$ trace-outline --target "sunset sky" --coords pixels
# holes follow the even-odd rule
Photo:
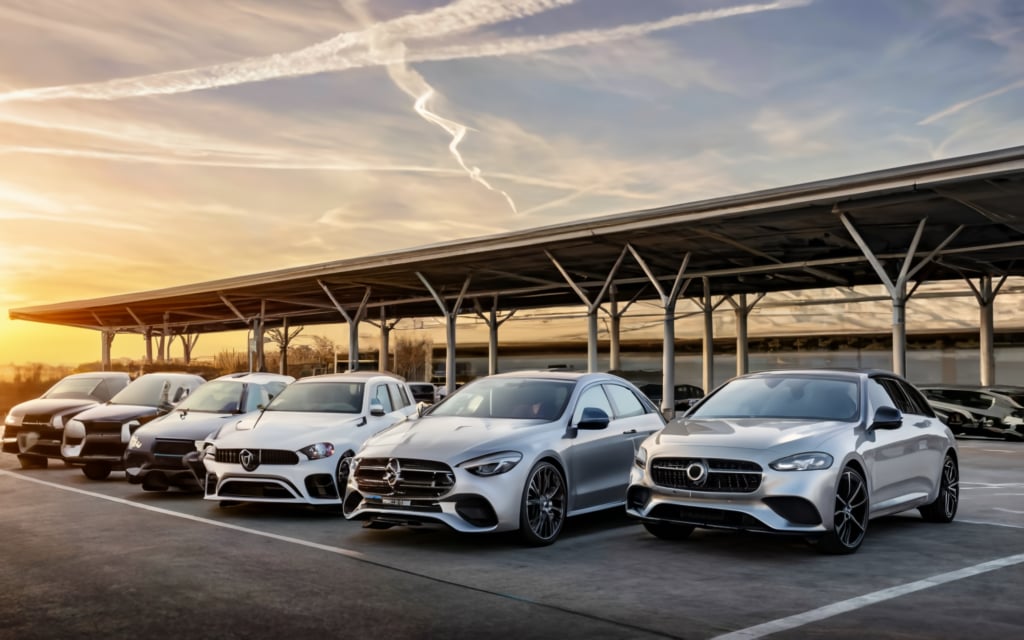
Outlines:
[[[833,177],[1024,144],[1024,5],[1017,0],[787,0],[746,3],[728,0],[343,0],[202,2],[175,0],[13,1],[0,6],[0,362],[76,363],[100,358],[98,333],[8,320],[7,309],[167,287]],[[142,340],[121,336],[114,342],[114,357],[140,357]],[[210,356],[228,341],[204,337],[196,352]]]

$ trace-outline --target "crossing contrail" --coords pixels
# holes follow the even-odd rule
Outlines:
[[[782,0],[681,14],[660,20],[605,29],[584,30],[544,36],[512,38],[479,44],[455,46],[387,54],[368,51],[370,37],[381,37],[404,41],[434,38],[533,15],[568,4],[572,0],[523,0],[514,3],[497,0],[461,0],[425,13],[411,15],[380,23],[366,30],[340,34],[334,38],[291,53],[283,53],[195,69],[182,70],[90,83],[17,90],[0,94],[0,102],[39,101],[67,99],[108,100],[157,95],[168,95],[270,80],[366,67],[419,62],[519,55],[626,39],[697,23],[762,12],[789,9],[809,5],[814,0]]]

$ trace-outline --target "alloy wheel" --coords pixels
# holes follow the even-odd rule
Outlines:
[[[561,474],[558,469],[548,462],[542,462],[533,469],[528,479],[524,497],[523,512],[524,535],[531,544],[543,545],[552,543],[559,535],[565,521],[567,491]]]

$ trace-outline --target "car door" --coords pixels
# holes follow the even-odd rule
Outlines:
[[[577,430],[575,438],[568,451],[570,480],[575,499],[571,508],[575,511],[595,509],[620,503],[624,500],[632,462],[638,442],[658,428],[642,403],[628,387],[609,383],[596,383],[582,391],[572,414],[570,426],[578,424],[585,408],[599,408],[609,416],[610,422],[606,428],[598,430]]]
[[[926,495],[933,483],[933,477],[942,464],[935,461],[934,443],[930,442],[933,421],[939,420],[928,414],[927,403],[899,380],[888,376],[876,376],[868,379],[869,417],[882,405],[898,408],[904,416],[901,427],[871,429],[866,432],[861,452],[865,462],[872,502],[872,511],[880,511]]]

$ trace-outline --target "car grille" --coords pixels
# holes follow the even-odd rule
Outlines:
[[[31,414],[23,416],[22,427],[32,427],[36,428],[41,427],[49,427],[52,419],[52,415],[40,415]]]
[[[123,422],[109,422],[91,421],[84,423],[87,435],[106,434],[115,434],[120,435],[122,431]]]
[[[377,458],[367,458],[360,460],[354,472],[354,476],[361,493],[389,496],[400,496],[412,498],[437,498],[451,491],[454,485],[454,473],[448,465],[439,462],[411,459]]]
[[[288,450],[262,449],[249,449],[250,452],[257,455],[257,459],[261,465],[294,465],[299,463],[299,457],[296,452]],[[217,449],[215,456],[217,462],[225,463],[240,464],[240,454],[243,449]]]
[[[656,485],[669,488],[711,492],[751,493],[757,490],[762,480],[762,467],[754,462],[738,460],[686,458],[657,458],[651,462],[651,474]],[[707,472],[705,478],[695,481],[688,476],[687,471],[693,464],[702,464],[706,466]]]
[[[159,456],[182,456],[196,450],[194,440],[183,440],[157,439],[154,444],[153,453]]]

